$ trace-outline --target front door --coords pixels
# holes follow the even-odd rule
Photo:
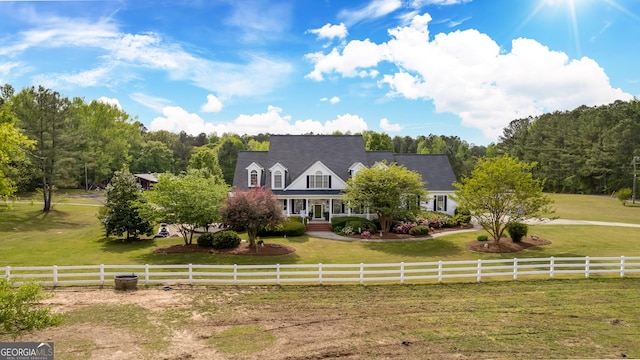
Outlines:
[[[323,208],[322,204],[316,204],[314,205],[313,218],[315,219],[319,219],[323,218]]]

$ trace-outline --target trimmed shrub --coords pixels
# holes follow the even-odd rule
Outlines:
[[[360,234],[365,231],[374,232],[377,230],[377,229],[374,224],[370,221],[366,219],[361,218],[357,218],[346,223],[345,225],[345,229],[347,228],[351,228],[355,234]]]
[[[508,224],[507,223],[506,229],[510,236],[513,242],[519,242],[523,239],[522,238],[526,236],[528,232],[528,227],[526,224],[518,222],[512,222]]]
[[[471,215],[470,211],[458,208],[456,208],[454,214],[453,220],[459,225],[465,227],[469,225],[471,221]]]
[[[224,249],[237,247],[240,244],[241,240],[239,236],[235,231],[231,230],[225,230],[213,234],[212,247],[216,249]]]
[[[344,216],[340,217],[335,217],[331,219],[331,223],[332,231],[337,233],[342,232],[345,227],[350,227],[357,232],[358,228],[361,228],[361,231],[377,231],[377,226],[371,221],[364,218],[351,216]],[[349,225],[346,224],[349,223]]]
[[[281,224],[264,229],[258,232],[258,236],[264,237],[273,236],[280,236],[278,237],[287,236],[299,236],[303,235],[306,231],[306,225],[301,223],[298,217],[290,217],[287,221]]]
[[[201,234],[197,239],[197,244],[202,247],[213,247],[213,235],[215,234],[211,233],[207,232],[208,233]]]
[[[419,236],[428,235],[429,231],[429,227],[428,226],[424,226],[420,225],[414,227],[409,230],[409,234],[413,236]]]
[[[477,237],[477,241],[488,241],[488,236],[486,235],[480,235]]]

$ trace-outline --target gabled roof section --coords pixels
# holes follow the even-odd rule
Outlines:
[[[349,177],[348,169],[355,162],[367,163],[364,142],[361,135],[298,135],[294,136],[284,135],[270,135],[268,168],[277,161],[288,168],[288,185],[291,180],[298,178],[309,166],[319,161],[345,182]]]
[[[453,183],[457,181],[449,161],[447,155],[443,154],[397,154],[394,156],[397,164],[405,166],[408,169],[418,172],[426,183],[426,188],[431,191],[454,191]]]

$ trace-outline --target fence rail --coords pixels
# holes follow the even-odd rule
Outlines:
[[[262,265],[200,265],[192,264],[170,265],[104,265],[5,267],[3,275],[0,270],[0,276],[18,283],[37,281],[50,286],[79,285],[113,285],[115,275],[136,274],[143,285],[177,283],[197,285],[208,284],[220,284],[243,285],[306,283],[307,284],[352,283],[359,284],[393,282],[404,284],[410,282],[443,282],[447,279],[465,279],[478,282],[506,278],[516,280],[526,277],[533,278],[555,278],[568,275],[574,276],[581,275],[587,278],[606,274],[624,277],[640,274],[640,256],[632,257],[563,257],[449,261],[366,264],[288,264]]]

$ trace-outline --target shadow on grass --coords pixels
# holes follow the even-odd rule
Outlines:
[[[101,249],[106,252],[117,253],[123,253],[141,250],[139,249],[153,248],[158,246],[156,239],[152,238],[148,238],[133,240],[127,240],[111,238],[103,238],[97,241],[102,244]]]
[[[294,264],[299,262],[300,258],[297,254],[293,253],[285,255],[273,256],[238,255],[199,253],[181,253],[167,254],[150,252],[136,257],[137,262],[148,264],[196,264],[219,265],[261,265],[284,264]]]
[[[466,251],[466,249],[455,243],[444,239],[437,238],[433,239],[415,241],[380,243],[367,243],[363,246],[370,250],[374,250],[396,255],[401,255],[409,257],[423,257],[427,256],[438,257],[445,257],[458,255]]]
[[[24,211],[2,210],[0,214],[3,220],[0,224],[0,232],[12,230],[27,231],[39,231],[46,232],[53,228],[58,229],[74,229],[86,224],[79,222],[72,216],[68,213],[62,211],[52,210],[46,213],[41,210]]]

